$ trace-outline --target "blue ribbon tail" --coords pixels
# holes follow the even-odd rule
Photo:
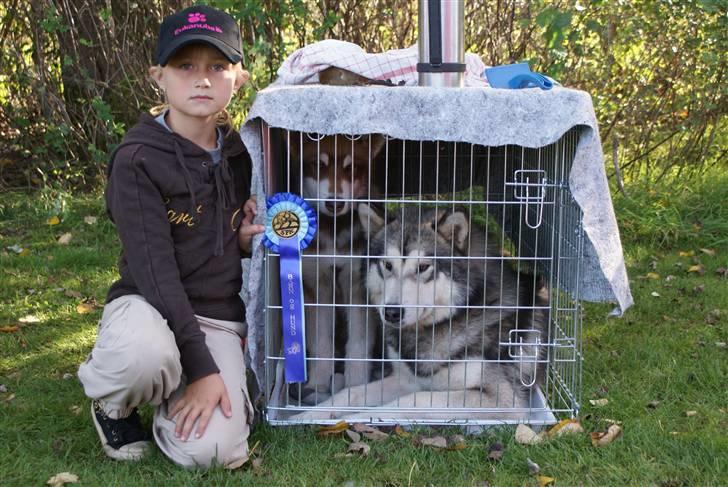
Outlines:
[[[280,267],[280,283],[282,314],[283,340],[285,363],[285,383],[301,383],[306,382],[306,368],[305,363],[306,351],[305,328],[303,306],[303,299],[300,244],[297,238],[281,239],[279,243]]]

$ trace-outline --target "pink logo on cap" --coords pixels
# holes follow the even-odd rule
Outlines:
[[[196,12],[193,12],[188,14],[188,23],[205,22],[206,18],[205,14],[200,13]]]

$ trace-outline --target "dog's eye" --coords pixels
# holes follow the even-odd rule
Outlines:
[[[431,265],[429,264],[420,264],[417,269],[419,274],[422,275],[426,273],[431,267]]]
[[[382,264],[382,265],[386,271],[391,272],[392,270],[392,266],[391,262],[387,261],[383,261]]]

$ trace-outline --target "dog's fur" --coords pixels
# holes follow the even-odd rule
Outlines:
[[[511,329],[539,331],[542,342],[546,342],[548,290],[531,275],[517,273],[510,268],[494,245],[486,245],[485,233],[469,222],[465,212],[417,208],[390,210],[388,223],[367,205],[361,203],[359,210],[362,226],[374,232],[365,273],[370,302],[375,305],[384,325],[389,359],[394,359],[392,374],[378,381],[345,389],[319,405],[320,409],[293,416],[298,420],[328,419],[342,414],[336,407],[375,407],[396,408],[383,414],[389,419],[518,419],[524,417],[523,410],[510,413],[486,411],[482,413],[443,411],[447,408],[498,408],[502,410],[529,407],[529,390],[520,381],[541,383],[545,347],[532,346],[538,333],[525,331],[524,346],[506,345]],[[372,417],[372,413],[364,412],[347,418],[365,420]],[[509,352],[523,354],[523,364],[509,356]],[[401,408],[421,408],[416,413]]]
[[[370,360],[375,339],[376,319],[367,316],[367,310],[362,305],[365,299],[360,258],[365,252],[365,235],[355,211],[355,200],[372,196],[373,168],[371,162],[383,148],[385,141],[381,135],[363,136],[356,140],[343,136],[326,136],[317,141],[308,139],[305,134],[300,137],[304,144],[292,146],[296,156],[302,159],[303,197],[310,201],[318,213],[318,229],[315,239],[304,252],[303,265],[307,351],[309,357],[307,382],[300,392],[293,388],[292,395],[306,403],[315,403],[325,399],[342,385],[336,386],[334,359],[336,355],[334,333],[337,314],[334,304],[346,305],[344,313],[338,313],[341,321],[337,335],[346,334],[344,376],[343,386],[350,387],[368,382],[370,373]]]

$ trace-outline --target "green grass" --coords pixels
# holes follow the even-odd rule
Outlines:
[[[589,432],[605,428],[608,418],[623,422],[623,436],[606,448],[593,448],[587,435],[558,439],[533,447],[514,444],[512,428],[493,429],[478,437],[468,437],[466,450],[442,451],[414,446],[411,438],[394,437],[382,443],[372,443],[370,457],[341,457],[347,446],[342,438],[318,439],[310,428],[283,428],[257,424],[251,440],[263,462],[261,469],[185,471],[174,466],[158,452],[137,464],[118,463],[104,457],[87,413],[88,402],[74,373],[93,345],[100,308],[80,315],[76,307],[83,301],[102,303],[107,289],[114,278],[118,244],[99,195],[72,196],[49,192],[0,194],[0,327],[16,325],[28,314],[38,318],[38,323],[23,323],[17,332],[0,332],[0,381],[9,391],[0,394],[0,485],[40,485],[56,473],[68,471],[78,475],[83,485],[196,485],[201,483],[245,485],[340,485],[350,480],[359,485],[484,485],[508,486],[537,485],[526,465],[527,456],[540,465],[543,474],[557,479],[556,485],[618,486],[629,485],[726,485],[728,481],[728,412],[728,351],[717,343],[728,341],[728,280],[716,274],[716,269],[728,267],[728,178],[720,176],[686,187],[658,191],[630,187],[630,198],[614,197],[636,304],[623,319],[607,318],[611,305],[585,304],[583,341],[584,367],[582,423]],[[506,449],[502,461],[494,463],[487,460],[488,445],[500,440]],[[600,397],[609,398],[609,405],[597,409],[586,401]],[[68,231],[74,236],[68,246],[58,245],[57,238]],[[688,271],[696,264],[704,266],[704,275]],[[48,217],[61,216],[61,224],[47,225]],[[97,224],[84,223],[85,216],[97,216]],[[28,250],[22,256],[9,248],[15,246]],[[708,317],[713,309],[721,311],[717,320]],[[142,413],[147,422],[151,413],[147,407]],[[646,406],[652,401],[660,401],[655,409]],[[73,406],[82,407],[79,415],[72,413]]]

